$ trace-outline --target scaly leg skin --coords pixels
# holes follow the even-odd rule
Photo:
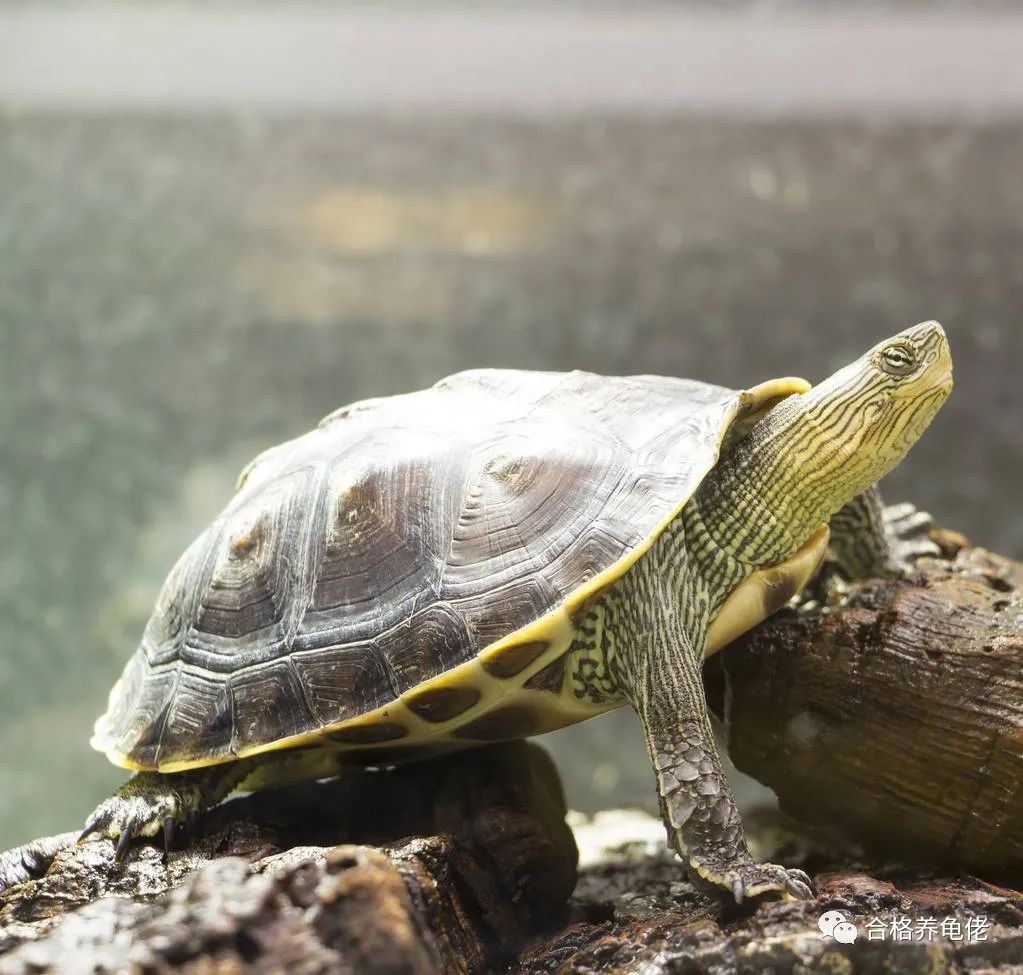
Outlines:
[[[912,568],[917,559],[925,556],[934,557],[940,556],[942,549],[929,537],[935,522],[929,513],[918,510],[912,503],[905,502],[882,508],[882,516],[884,527],[884,533],[888,540],[891,553],[890,561],[893,566],[904,570]]]
[[[172,842],[175,826],[218,803],[235,789],[251,770],[247,762],[233,762],[196,770],[173,773],[139,772],[109,798],[100,804],[89,818],[79,838],[79,843],[94,834],[116,841],[115,862],[123,862],[131,841],[137,837],[152,837],[163,831],[165,856]]]
[[[919,511],[909,502],[885,508],[876,485],[852,500],[833,516],[830,523],[831,533],[829,545],[831,559],[849,580],[876,577],[902,577],[912,571],[919,557],[940,555],[940,549],[929,537],[933,522],[929,514]]]
[[[629,694],[645,727],[648,749],[655,772],[662,814],[671,846],[687,861],[691,878],[701,885],[729,889],[737,903],[766,894],[805,900],[814,897],[810,878],[803,871],[756,861],[748,850],[740,816],[719,762],[700,677],[699,656],[680,635],[681,646],[673,647],[668,659],[647,658],[651,665]]]
[[[98,807],[89,818],[78,841],[95,834],[116,841],[115,862],[123,862],[132,840],[137,837],[154,837],[162,831],[166,858],[173,839],[175,826],[216,805],[237,789],[254,790],[281,786],[336,775],[341,770],[337,752],[325,750],[304,751],[290,750],[193,770],[173,773],[139,772]]]
[[[805,609],[820,605],[831,607],[842,606],[848,597],[850,581],[870,578],[905,578],[912,573],[919,557],[940,555],[940,548],[929,538],[933,522],[929,514],[919,511],[910,502],[885,508],[876,485],[851,501],[832,517],[830,523],[829,557],[806,590],[801,601]]]

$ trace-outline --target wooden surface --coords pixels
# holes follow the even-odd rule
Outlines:
[[[892,855],[966,867],[994,879],[1023,883],[1023,566],[978,548],[959,547],[961,541],[947,532],[940,537],[950,558],[920,560],[916,577],[903,583],[875,579],[853,590],[847,607],[824,615],[786,610],[727,649],[721,658],[730,692],[727,748],[736,766],[775,790],[785,811],[802,820],[837,827]]]
[[[544,751],[518,741],[382,773],[361,772],[329,782],[255,795],[230,802],[203,818],[196,836],[162,863],[160,849],[141,845],[123,869],[112,864],[112,844],[105,840],[74,845],[73,834],[55,838],[35,864],[37,876],[0,894],[0,973],[39,972],[214,972],[263,971],[383,973],[477,973],[516,950],[539,918],[557,918],[576,881],[576,851],[557,777]]]

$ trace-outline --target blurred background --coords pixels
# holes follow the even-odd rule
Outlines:
[[[229,498],[238,469],[261,448],[300,433],[346,401],[422,387],[453,371],[476,366],[684,375],[736,387],[791,373],[817,380],[890,333],[929,317],[946,324],[956,364],[956,391],[926,436],[885,485],[889,500],[910,499],[981,544],[1023,557],[1023,177],[1023,18],[1011,3],[725,4],[442,3],[411,5],[240,3],[141,5],[0,2],[0,848],[75,826],[124,775],[87,747],[91,726],[139,635],[163,577],[180,552]],[[652,780],[633,716],[622,712],[549,737],[575,807],[590,810],[614,804],[653,806]]]

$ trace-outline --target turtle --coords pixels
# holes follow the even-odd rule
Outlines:
[[[929,321],[897,333],[814,387],[798,378],[773,379],[743,391],[674,377],[496,369],[461,371],[417,392],[363,400],[334,411],[311,432],[263,452],[242,471],[234,497],[171,569],[136,650],[113,688],[90,744],[135,775],[91,814],[81,835],[114,839],[119,861],[135,837],[157,837],[234,792],[341,773],[349,766],[380,766],[548,732],[628,704],[642,723],[668,839],[697,883],[732,897],[812,897],[808,875],[752,857],[716,748],[701,681],[702,660],[791,600],[826,559],[847,577],[904,572],[908,547],[926,545],[925,532],[897,531],[884,515],[876,485],[920,436],[952,389],[951,355],[942,326]],[[901,519],[920,526],[921,512]]]

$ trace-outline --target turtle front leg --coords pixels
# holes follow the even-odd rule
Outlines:
[[[644,726],[649,754],[654,767],[662,815],[670,844],[687,862],[692,880],[729,890],[736,901],[767,894],[803,899],[813,898],[810,878],[802,871],[755,860],[748,850],[740,815],[721,767],[711,727],[700,675],[701,656],[682,637],[660,661],[645,654],[648,664],[639,683],[634,683],[630,696]]]
[[[937,556],[941,549],[929,538],[933,522],[929,514],[919,511],[910,503],[885,507],[876,484],[852,500],[833,516],[830,523],[831,533],[829,545],[831,559],[848,579],[904,576],[913,569],[915,561],[922,556]]]

